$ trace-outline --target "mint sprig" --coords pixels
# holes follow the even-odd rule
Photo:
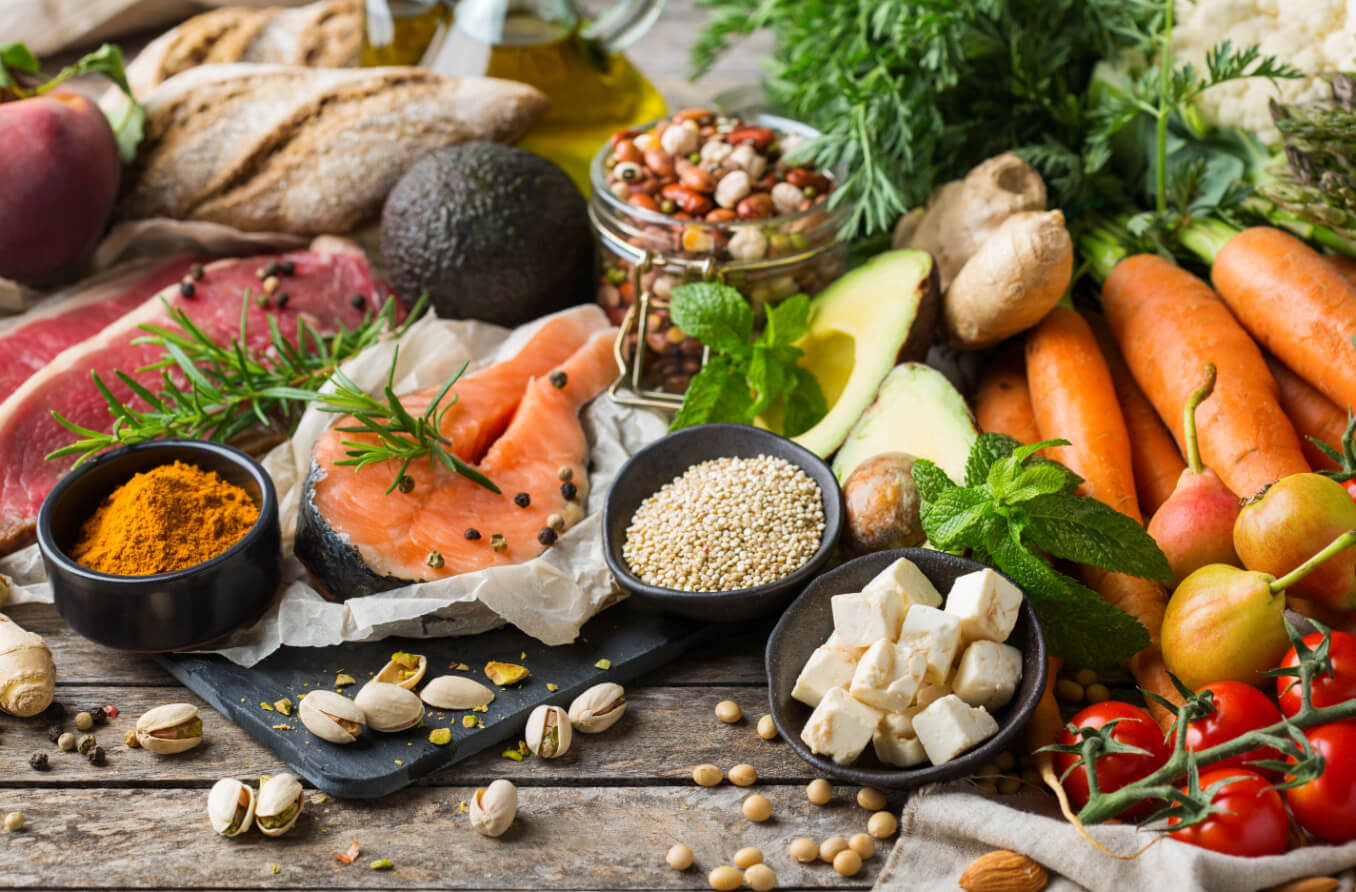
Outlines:
[[[712,352],[706,364],[693,378],[671,430],[712,422],[749,423],[781,401],[784,434],[794,436],[815,425],[828,411],[816,377],[797,363],[803,352],[793,344],[809,330],[809,298],[801,293],[767,308],[765,327],[757,337],[753,337],[754,311],[735,288],[716,282],[693,282],[674,288],[669,312],[676,327],[703,342]]]
[[[965,485],[956,484],[938,465],[925,459],[915,462],[912,475],[921,500],[920,516],[931,545],[954,554],[968,551],[978,560],[997,567],[1026,591],[1045,631],[1051,654],[1082,665],[1104,665],[1131,657],[1149,644],[1149,634],[1133,617],[1102,600],[1096,592],[1054,568],[1046,555],[1131,575],[1165,581],[1171,578],[1171,568],[1162,552],[1139,523],[1096,500],[1072,494],[1082,479],[1063,465],[1035,454],[1040,448],[1068,443],[1059,439],[1025,446],[1005,435],[990,433],[980,435],[967,460]]]

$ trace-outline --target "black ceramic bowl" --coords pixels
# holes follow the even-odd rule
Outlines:
[[[679,615],[719,622],[739,621],[780,609],[809,581],[828,559],[843,529],[844,513],[841,490],[829,465],[813,453],[784,437],[756,427],[736,424],[709,424],[691,427],[663,437],[635,454],[620,470],[606,498],[603,520],[605,560],[618,583],[636,597]],[[704,461],[727,457],[751,458],[763,455],[781,458],[799,467],[819,485],[823,500],[825,531],[819,548],[807,563],[786,578],[760,586],[727,592],[686,592],[647,584],[632,573],[622,554],[627,528],[641,503],[690,467]]]
[[[38,516],[38,541],[59,613],[71,627],[90,640],[118,649],[143,652],[164,652],[199,647],[258,619],[273,600],[281,575],[281,546],[276,489],[266,471],[252,458],[228,445],[192,440],[168,440],[145,443],[111,452],[85,464],[63,478],[44,500]],[[260,507],[259,519],[236,545],[205,562],[176,572],[136,577],[110,575],[89,570],[67,556],[83,524],[105,497],[136,474],[178,460],[215,473],[246,491]]]
[[[771,714],[781,735],[801,757],[824,775],[872,787],[908,788],[967,776],[1005,750],[1033,713],[1045,685],[1047,668],[1045,640],[1034,612],[1026,598],[1008,643],[1022,650],[1022,678],[1011,702],[993,713],[1000,730],[992,737],[941,766],[927,764],[905,769],[885,765],[877,760],[870,744],[855,763],[846,767],[812,753],[799,736],[813,710],[790,696],[797,677],[812,652],[834,631],[830,600],[835,595],[857,592],[900,556],[912,560],[944,596],[956,578],[985,567],[978,562],[929,549],[911,548],[876,553],[857,558],[822,575],[787,609],[769,637],[765,655]]]

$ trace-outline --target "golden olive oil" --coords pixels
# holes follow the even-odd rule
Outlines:
[[[419,65],[427,52],[450,25],[452,20],[451,5],[438,0],[367,0],[364,6],[364,28],[360,63],[365,67]]]

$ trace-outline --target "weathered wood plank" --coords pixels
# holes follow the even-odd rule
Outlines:
[[[270,888],[635,889],[705,889],[705,873],[747,844],[760,847],[785,888],[866,889],[885,858],[885,844],[858,877],[846,881],[825,864],[801,865],[789,858],[787,847],[796,836],[850,835],[865,828],[867,813],[854,805],[821,808],[809,804],[796,789],[763,788],[774,807],[774,818],[762,825],[748,822],[739,809],[746,792],[730,786],[708,790],[686,786],[643,789],[546,787],[520,789],[518,821],[500,840],[476,836],[456,806],[475,792],[469,785],[442,789],[416,788],[373,802],[318,801],[314,793],[297,827],[283,839],[269,839],[253,831],[233,840],[218,837],[207,827],[202,789],[0,791],[0,810],[22,809],[30,825],[23,833],[0,834],[0,858],[5,884],[19,887]],[[686,842],[696,854],[696,867],[680,874],[664,865],[664,852],[676,841]],[[345,868],[329,856],[357,837],[363,849],[359,862]],[[384,873],[366,867],[374,858],[390,858],[396,869]]]

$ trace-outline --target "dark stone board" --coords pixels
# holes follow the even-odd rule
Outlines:
[[[395,792],[431,773],[493,746],[518,743],[530,710],[544,702],[566,707],[582,691],[604,680],[624,683],[666,664],[713,629],[707,624],[655,611],[632,601],[624,601],[589,621],[575,644],[549,647],[511,627],[468,637],[425,639],[394,638],[322,648],[284,647],[253,667],[243,668],[219,656],[202,654],[167,654],[155,658],[178,680],[251,735],[319,789],[344,798],[372,798]],[[394,735],[367,731],[353,744],[340,747],[315,737],[302,725],[294,710],[290,717],[260,706],[318,688],[333,688],[337,672],[346,672],[358,681],[344,692],[350,697],[399,650],[426,656],[429,664],[423,683],[442,674],[464,675],[492,688],[497,696],[486,712],[426,710],[423,725]],[[532,671],[527,681],[508,688],[495,687],[484,675],[484,664],[494,660],[525,665]],[[452,741],[441,748],[427,740],[431,729],[449,727]],[[464,714],[479,717],[484,727],[468,729],[461,724]],[[603,658],[612,662],[606,670],[594,665]],[[274,724],[289,724],[294,730],[275,730]],[[559,686],[555,692],[547,691],[547,682]],[[464,662],[470,671],[451,669]]]

